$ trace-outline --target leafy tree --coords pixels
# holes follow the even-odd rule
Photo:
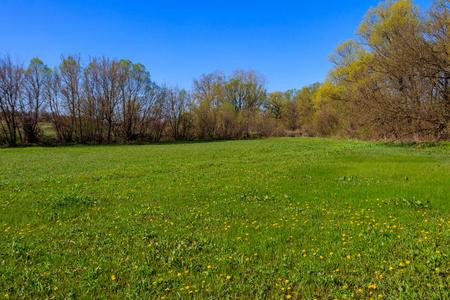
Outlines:
[[[209,74],[204,74],[199,78],[193,80],[192,92],[191,96],[195,106],[192,110],[194,113],[195,122],[198,137],[202,139],[211,139],[217,137],[217,129],[219,114],[219,110],[224,101],[224,87],[226,79],[224,73],[220,71]]]
[[[239,69],[233,71],[233,73],[225,85],[224,89],[225,95],[225,99],[235,110],[238,113],[242,111],[251,112],[261,107],[266,98],[267,91],[265,87],[265,79],[259,74],[252,70],[247,71]]]
[[[285,93],[281,92],[277,92],[269,93],[266,101],[264,106],[268,111],[275,119],[277,122],[282,119],[282,118],[284,114],[287,103],[290,99],[286,99],[286,97]]]
[[[21,102],[21,123],[25,138],[28,143],[34,143],[38,142],[38,136],[40,132],[39,123],[38,123],[42,112],[46,107],[47,104],[45,99],[44,90],[46,82],[49,79],[48,74],[52,71],[37,57],[31,60],[28,68],[25,72],[25,94]]]
[[[121,124],[120,129],[121,135],[124,142],[136,140],[138,136],[137,130],[138,120],[143,104],[146,100],[145,94],[151,84],[150,75],[145,66],[139,63],[134,64],[128,60],[120,60],[119,64],[120,82],[119,80],[120,100],[119,104],[121,112],[120,117]]]

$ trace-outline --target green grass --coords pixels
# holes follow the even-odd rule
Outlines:
[[[127,299],[315,299],[450,299],[450,279],[450,151],[448,143],[433,147],[413,147],[347,140],[283,138],[259,140],[169,144],[142,146],[84,146],[49,148],[36,147],[0,150],[0,296],[18,299],[108,298]]]

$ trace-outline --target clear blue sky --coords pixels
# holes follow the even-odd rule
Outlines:
[[[297,88],[319,81],[323,81],[331,64],[326,60],[338,43],[354,37],[354,32],[367,10],[372,6],[376,6],[379,1],[296,1],[236,0],[182,1],[167,0],[153,1],[120,1],[116,0],[100,1],[75,0],[67,1],[46,0],[38,1],[11,0],[0,0],[0,56],[8,53],[14,58],[19,58],[27,65],[30,59],[37,56],[50,67],[58,65],[61,54],[80,53],[86,62],[89,56],[103,55],[144,63],[156,83],[178,84],[182,88],[191,89],[192,79],[215,70],[223,70],[227,75],[235,68],[253,69],[262,73],[268,80],[269,91]],[[426,8],[430,5],[431,0],[415,0],[416,4]]]

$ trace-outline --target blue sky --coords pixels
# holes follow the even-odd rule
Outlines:
[[[187,89],[191,88],[193,78],[221,69],[227,74],[237,68],[257,70],[267,77],[269,91],[298,88],[324,79],[331,65],[326,59],[338,43],[354,37],[354,32],[367,10],[372,6],[376,6],[379,1],[247,1],[221,0],[199,1],[132,1],[90,1],[78,0],[66,1],[44,0],[40,1],[0,0],[0,55],[8,54],[28,64],[30,59],[37,56],[51,67],[58,66],[61,54],[80,53],[86,62],[89,56],[105,55],[114,58],[124,58],[143,63],[157,83],[166,82]],[[431,0],[416,0],[416,4],[426,8],[430,5]]]

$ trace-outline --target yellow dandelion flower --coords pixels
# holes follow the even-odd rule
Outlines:
[[[111,277],[111,280],[116,280],[116,278],[113,274]]]

